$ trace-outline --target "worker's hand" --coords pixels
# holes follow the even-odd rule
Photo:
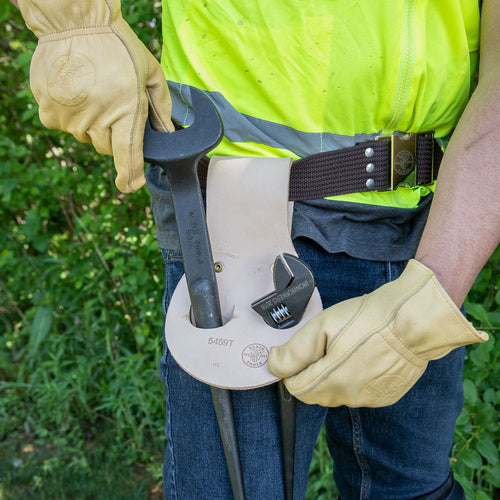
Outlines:
[[[268,365],[271,373],[283,378],[290,393],[306,403],[326,406],[375,407],[391,405],[400,399],[416,382],[423,373],[429,361],[443,357],[453,349],[463,345],[487,341],[487,333],[476,331],[450,299],[431,270],[415,260],[411,260],[400,277],[367,295],[342,302],[321,312],[296,333],[289,342],[271,350]]]
[[[113,155],[117,172],[116,185],[121,192],[132,192],[144,185],[143,134],[148,111],[154,128],[163,131],[174,131],[171,121],[171,101],[161,66],[137,37],[122,17],[120,0],[89,0],[85,1],[65,0],[19,0],[20,10],[27,25],[39,39],[31,64],[30,73],[31,88],[40,108],[40,119],[45,126],[71,132],[80,142],[92,142],[99,153]]]

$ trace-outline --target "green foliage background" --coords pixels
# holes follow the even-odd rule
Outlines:
[[[0,18],[0,222],[2,241],[0,253],[0,500],[20,498],[81,499],[130,499],[161,498],[161,466],[163,445],[163,387],[155,370],[161,353],[163,266],[155,239],[147,190],[128,196],[117,193],[111,159],[97,154],[91,146],[79,144],[71,136],[42,128],[28,82],[29,62],[37,41],[23,24],[18,12],[4,0]],[[500,407],[500,343],[492,341],[469,349],[465,377],[465,407],[459,419],[451,461],[469,500],[499,498],[500,478],[498,411]],[[478,279],[465,308],[476,325],[494,334],[500,326],[500,271],[498,250]],[[159,2],[123,0],[124,15],[155,55],[159,56],[160,7]],[[320,439],[314,455],[307,499],[331,499],[337,496],[324,437]]]

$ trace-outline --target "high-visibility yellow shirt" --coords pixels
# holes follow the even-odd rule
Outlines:
[[[434,132],[436,138],[446,138],[453,130],[470,96],[478,61],[480,11],[478,0],[257,0],[247,2],[227,0],[163,0],[162,34],[163,38],[162,66],[171,86],[174,105],[174,118],[182,123],[189,122],[183,101],[187,98],[186,85],[209,91],[221,111],[225,128],[225,138],[215,152],[220,155],[298,157],[348,146],[381,135],[395,132]],[[421,196],[430,192],[428,187],[400,188],[393,192],[372,192],[338,196],[332,199],[408,208],[417,206]]]

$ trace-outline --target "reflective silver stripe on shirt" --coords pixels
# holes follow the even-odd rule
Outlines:
[[[251,142],[281,149],[286,149],[301,157],[321,152],[353,146],[357,143],[372,140],[379,134],[358,134],[351,136],[329,133],[310,133],[297,130],[288,126],[264,120],[248,115],[240,113],[227,101],[221,93],[215,92],[207,92],[216,104],[223,119],[225,135],[231,142]],[[191,108],[190,87],[176,82],[168,81],[172,102],[172,116],[174,121],[183,126],[191,124],[193,120],[193,116]]]

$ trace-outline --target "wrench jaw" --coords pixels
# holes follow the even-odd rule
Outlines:
[[[273,277],[275,290],[261,298],[251,304],[252,309],[258,313],[270,327],[277,329],[287,329],[295,326],[301,321],[316,284],[314,276],[308,265],[293,255],[286,253],[275,258],[273,270]]]
[[[158,165],[169,175],[171,171],[175,169],[176,164],[181,167],[186,164],[196,166],[198,160],[218,145],[222,139],[224,130],[222,120],[217,109],[208,95],[197,89],[191,88],[192,105],[194,112],[194,120],[192,124],[173,133],[159,132],[153,129],[148,118],[146,123],[143,146],[144,159],[148,162]],[[177,160],[172,161],[173,157]]]

